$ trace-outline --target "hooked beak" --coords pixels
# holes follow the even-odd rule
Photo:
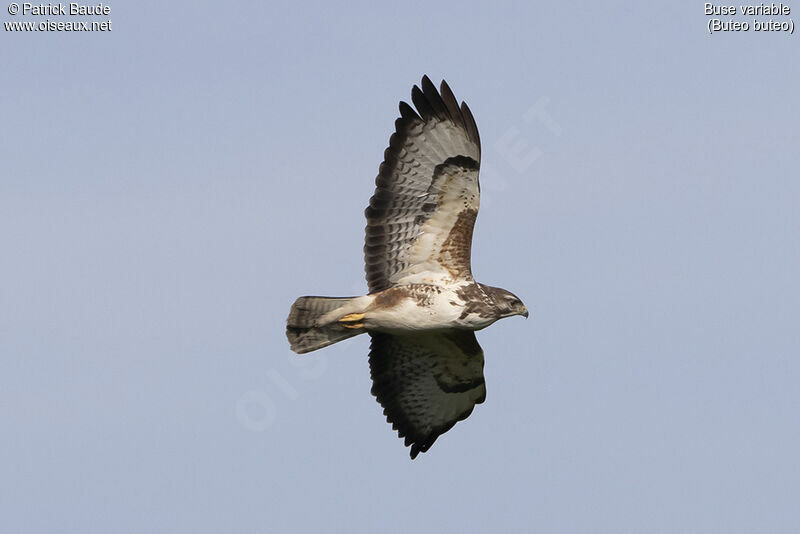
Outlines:
[[[520,314],[525,317],[527,319],[529,315],[529,313],[527,309],[527,307],[523,306],[523,313]]]

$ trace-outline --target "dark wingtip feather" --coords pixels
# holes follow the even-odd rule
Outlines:
[[[449,118],[449,114],[447,108],[435,86],[434,85],[427,76],[423,76],[421,86],[422,84],[422,90],[428,102],[434,111],[438,119],[445,120]]]
[[[407,103],[405,101],[401,101],[399,105],[399,109],[402,119],[411,120],[421,120],[421,119],[414,109]]]
[[[480,154],[480,138],[476,122],[466,102],[462,102],[460,108],[451,89],[444,79],[438,91],[427,75],[423,75],[421,82],[421,88],[414,84],[412,90],[412,101],[416,107],[422,120],[428,120],[434,117],[443,120],[450,120],[465,129],[470,140],[476,144]],[[409,110],[413,113],[413,107]],[[401,113],[405,117],[402,108]]]
[[[466,102],[462,101],[461,106],[461,110],[465,123],[465,127],[470,138],[477,146],[480,154],[480,148],[481,148],[479,132],[474,118],[471,111]]]
[[[435,112],[428,101],[423,91],[415,84],[412,88],[412,101],[417,109],[421,118],[427,121],[435,116]]]
[[[465,127],[464,121],[457,102],[453,93],[446,81],[442,80],[440,87],[440,91],[442,99],[448,111],[450,117],[458,126]]]

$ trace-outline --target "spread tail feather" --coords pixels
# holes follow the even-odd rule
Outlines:
[[[323,317],[329,313],[345,307],[358,297],[325,297],[308,296],[298,298],[292,306],[287,322],[286,334],[292,350],[300,354],[313,351],[365,332],[362,328],[347,328],[337,321],[322,321]]]

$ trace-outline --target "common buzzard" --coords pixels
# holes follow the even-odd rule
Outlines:
[[[365,212],[367,221],[364,251],[369,292],[366,296],[341,298],[307,296],[296,299],[287,320],[287,335],[293,351],[303,354],[366,332],[372,337],[369,357],[373,394],[384,408],[384,414],[409,447],[412,459],[429,449],[439,435],[470,415],[475,405],[484,401],[486,392],[483,374],[484,355],[474,333],[505,317],[529,314],[520,299],[506,290],[481,284],[473,279],[470,262],[472,233],[479,207],[480,140],[476,123],[465,102],[459,106],[449,86],[442,80],[439,93],[426,75],[419,86],[412,87],[412,99],[416,111],[404,101],[376,180],[376,189]]]

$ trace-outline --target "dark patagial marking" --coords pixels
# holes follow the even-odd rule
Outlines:
[[[458,348],[462,352],[469,357],[483,356],[483,352],[474,335],[473,336],[465,335],[461,332],[451,332],[448,337]],[[467,363],[463,361],[461,363],[465,365]],[[483,364],[481,364],[482,369]]]
[[[483,370],[484,363],[483,352],[474,335],[465,335],[461,332],[446,334],[447,339],[455,345],[463,357],[455,359],[447,359],[443,369],[435,376],[437,383],[442,390],[448,393],[463,393],[485,385]]]
[[[442,244],[437,260],[451,275],[455,279],[464,279],[471,278],[471,243],[473,230],[477,215],[477,209],[466,209],[460,213],[449,234]]]

